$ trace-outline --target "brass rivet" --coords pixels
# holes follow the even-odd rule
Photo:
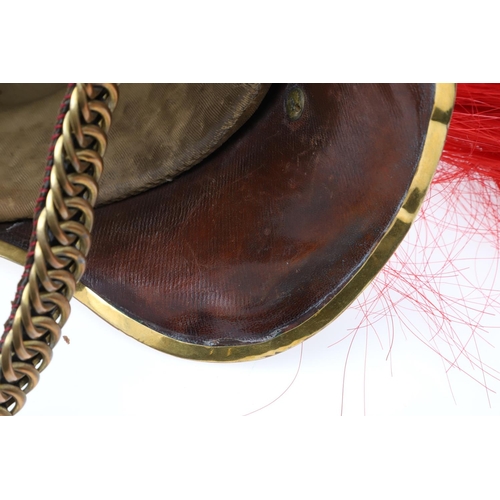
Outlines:
[[[304,95],[302,89],[298,87],[294,87],[288,91],[286,98],[285,105],[287,115],[290,120],[294,121],[300,118],[303,112],[305,100]]]

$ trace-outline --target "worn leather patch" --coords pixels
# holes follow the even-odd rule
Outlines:
[[[105,204],[140,192],[170,180],[203,159],[226,140],[252,115],[269,88],[268,84],[121,84],[120,89],[120,102],[114,114],[105,161],[105,168],[100,184],[98,203]],[[0,221],[32,217],[36,199],[43,179],[45,161],[58,108],[65,91],[65,85],[0,84],[0,163],[1,183]]]

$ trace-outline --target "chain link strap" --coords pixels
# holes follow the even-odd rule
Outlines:
[[[93,223],[93,208],[97,199],[98,182],[102,172],[108,132],[111,124],[111,114],[118,102],[118,88],[116,84],[77,84],[71,95],[69,108],[63,119],[62,132],[55,145],[54,158],[45,208],[40,213],[36,230],[36,242],[33,264],[10,330],[5,339],[0,356],[0,416],[11,416],[20,411],[25,404],[26,396],[38,383],[40,374],[51,361],[53,348],[60,339],[61,330],[71,312],[69,302],[84,271],[90,244],[90,234]]]

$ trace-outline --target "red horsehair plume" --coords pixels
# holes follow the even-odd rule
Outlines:
[[[394,343],[409,333],[429,347],[441,357],[453,398],[452,374],[458,372],[483,386],[488,400],[493,390],[490,386],[500,379],[500,372],[483,359],[485,351],[492,347],[490,341],[495,322],[494,315],[500,313],[500,290],[493,289],[500,253],[500,84],[458,84],[456,102],[442,158],[425,203],[412,231],[373,282],[352,306],[359,316],[356,327],[351,330],[349,352],[354,341],[364,333],[367,344],[369,334],[375,334],[380,344],[388,350],[387,358],[391,358]],[[387,340],[379,338],[379,331],[389,331]],[[424,332],[414,324],[426,323],[428,327]],[[343,387],[350,373],[344,370]]]

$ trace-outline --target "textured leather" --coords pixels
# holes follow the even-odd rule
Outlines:
[[[304,112],[297,121],[289,121],[284,102],[291,85],[274,85],[253,117],[221,147],[200,164],[170,183],[97,210],[92,251],[83,282],[113,305],[156,330],[177,339],[205,345],[233,345],[264,341],[305,321],[335,295],[363,263],[380,240],[404,199],[417,165],[425,139],[434,97],[434,86],[405,84],[385,85],[300,84],[305,96]],[[26,247],[30,223],[0,224],[0,239]]]
[[[218,147],[252,115],[269,88],[267,84],[123,84],[120,88],[120,103],[114,114],[104,172],[100,184],[98,203],[103,204],[127,197],[172,179],[200,161]],[[36,199],[43,179],[45,160],[59,105],[65,91],[65,85],[1,84],[0,89],[0,157],[1,186],[0,221],[32,217]]]

